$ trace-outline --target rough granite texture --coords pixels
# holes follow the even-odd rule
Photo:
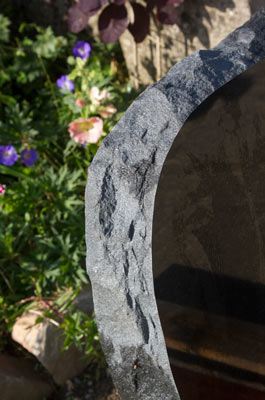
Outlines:
[[[265,8],[257,12],[248,23],[235,31],[211,51],[200,51],[176,64],[163,79],[145,90],[134,102],[103,143],[89,168],[86,192],[86,217],[87,269],[92,283],[94,304],[101,340],[114,382],[122,400],[178,400],[179,396],[171,372],[157,309],[153,285],[152,262],[152,222],[155,197],[159,177],[164,161],[177,134],[190,114],[209,96],[222,86],[258,62],[265,57]]]

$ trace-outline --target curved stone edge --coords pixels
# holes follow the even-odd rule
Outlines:
[[[95,312],[102,344],[114,383],[123,400],[178,400],[179,396],[172,377],[154,294],[152,267],[152,222],[155,197],[159,177],[164,161],[177,134],[188,117],[203,101],[218,89],[265,57],[265,9],[261,9],[244,25],[235,31],[213,49],[208,51],[200,51],[180,61],[159,82],[148,88],[136,99],[102,144],[89,168],[86,192],[86,223],[87,269],[92,284]]]

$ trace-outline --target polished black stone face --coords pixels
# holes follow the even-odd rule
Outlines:
[[[86,190],[86,222],[87,268],[92,285],[94,306],[101,341],[113,380],[122,400],[240,400],[232,394],[216,397],[201,390],[213,386],[207,383],[185,394],[180,382],[185,382],[188,390],[198,374],[195,363],[216,363],[210,371],[234,369],[252,374],[252,380],[264,375],[264,325],[259,322],[262,311],[250,320],[228,304],[236,303],[245,291],[245,281],[251,285],[265,285],[259,262],[262,258],[262,220],[263,184],[254,180],[257,169],[262,176],[263,144],[259,120],[262,116],[254,104],[264,93],[260,83],[256,86],[256,74],[251,75],[239,91],[238,85],[226,95],[217,96],[211,107],[207,105],[185,125],[170,154],[163,171],[156,205],[154,234],[152,239],[153,214],[155,197],[163,165],[171,146],[186,120],[212,93],[265,58],[265,9],[261,9],[245,25],[233,32],[212,50],[198,52],[180,61],[159,82],[148,88],[138,97],[101,145],[89,169]],[[171,371],[163,335],[178,364],[175,384]],[[161,327],[155,298],[152,259],[155,264],[157,294],[164,333]],[[247,92],[251,93],[252,87],[259,90],[259,96],[255,90],[246,102],[241,102]],[[189,369],[180,371],[184,362],[189,363]],[[243,400],[261,399],[256,394]],[[250,253],[252,265],[244,260]],[[251,227],[251,233],[244,231],[243,226]],[[211,382],[216,382],[216,377],[211,376]],[[235,111],[232,106],[232,97],[235,102]],[[256,286],[251,286],[252,296]],[[205,119],[208,114],[216,117]],[[231,297],[231,290],[238,292]],[[180,154],[174,155],[174,147]],[[261,255],[255,259],[257,250]]]
[[[157,189],[154,214],[152,247],[155,288],[163,328],[168,346],[183,355],[191,354],[196,358],[211,361],[259,375],[265,377],[265,61],[263,60],[218,90],[195,111],[186,122],[174,142],[164,164]]]

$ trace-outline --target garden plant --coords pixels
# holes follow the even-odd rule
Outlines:
[[[183,0],[146,0],[143,2],[138,2],[135,0],[114,0],[108,4],[108,0],[77,0],[70,8],[68,12],[68,27],[71,32],[77,33],[86,28],[89,18],[99,12],[98,27],[101,40],[106,43],[113,43],[118,40],[124,31],[128,29],[132,35],[136,43],[142,42],[149,33],[150,25],[150,20],[152,17],[156,25],[163,24],[167,24],[171,25],[177,23],[177,7],[185,1]]]
[[[42,28],[33,24],[22,23],[14,27],[6,16],[0,14],[0,213],[0,349],[4,350],[10,341],[10,332],[17,317],[27,310],[37,309],[41,312],[36,324],[44,318],[54,319],[61,330],[66,350],[73,342],[93,359],[102,360],[94,318],[75,309],[74,301],[80,290],[90,283],[85,270],[84,195],[88,167],[103,139],[109,132],[136,95],[130,85],[120,58],[119,46],[97,43],[75,35],[55,36],[51,28]]]
[[[184,14],[182,6],[185,0],[112,0],[108,2],[107,0],[76,0],[68,10],[67,19],[68,27],[71,32],[76,33],[83,31],[87,26],[92,16],[97,15],[97,26],[100,40],[105,43],[114,43],[119,40],[122,34],[128,29],[133,39],[131,45],[133,54],[134,72],[134,88],[139,89],[139,73],[140,61],[137,44],[142,43],[148,36],[151,42],[155,42],[155,53],[152,54],[152,62],[156,72],[156,80],[161,79],[161,53],[162,49],[161,34],[164,25],[179,25],[182,30],[182,18]],[[154,37],[150,34],[152,30]]]

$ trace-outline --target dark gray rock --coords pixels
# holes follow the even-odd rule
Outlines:
[[[186,266],[211,273],[221,274],[240,280],[265,284],[265,157],[265,115],[264,111],[265,77],[265,59],[264,59],[219,89],[198,107],[186,121],[169,152],[162,169],[156,195],[153,222],[153,262],[154,278],[167,270],[170,265]],[[231,303],[229,309],[234,308]]]
[[[264,387],[265,355],[263,351],[265,334],[265,311],[264,307],[265,289],[265,117],[264,109],[265,79],[265,58],[219,89],[199,106],[187,120],[174,141],[163,165],[156,193],[153,221],[152,248],[153,272],[157,304],[171,364],[180,366],[181,361],[188,368],[196,372],[196,365],[204,366],[208,376],[218,375],[231,379],[239,379],[238,368],[245,373],[240,380],[240,384],[250,385],[250,379],[246,371],[251,371],[258,383]],[[182,398],[193,399],[195,395],[187,395],[187,382],[172,367]],[[194,386],[200,398],[213,399],[213,395],[202,395],[197,382]],[[241,397],[235,388],[234,398]],[[216,389],[216,396],[220,396],[220,389]],[[213,362],[218,362],[219,368]]]
[[[102,343],[114,382],[123,400],[174,400],[179,399],[170,368],[155,300],[152,269],[152,224],[155,196],[158,182],[164,161],[178,132],[191,113],[207,98],[219,88],[258,62],[265,57],[265,9],[261,9],[248,23],[234,32],[211,51],[200,51],[176,64],[162,80],[145,90],[131,106],[106,139],[97,153],[89,170],[86,198],[87,268],[92,283],[95,311]]]

